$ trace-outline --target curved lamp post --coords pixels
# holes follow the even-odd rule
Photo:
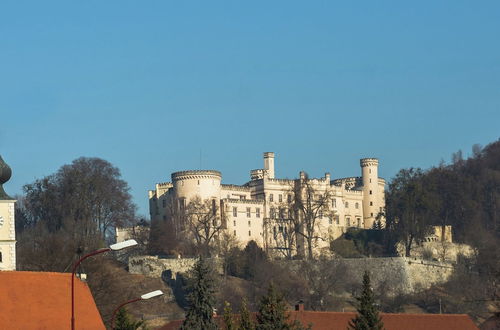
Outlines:
[[[121,308],[130,303],[132,303],[138,301],[150,299],[156,297],[163,295],[163,293],[161,290],[157,290],[142,295],[138,298],[133,299],[119,305],[113,312],[111,323],[111,329],[115,330],[115,320],[116,314]]]
[[[76,271],[81,262],[90,257],[99,254],[107,252],[112,250],[115,251],[120,250],[137,245],[137,243],[134,239],[129,240],[118,243],[111,245],[107,248],[100,249],[90,253],[86,255],[81,258],[74,264],[72,272],[71,285],[71,329],[74,330],[75,328],[74,302],[74,280]]]

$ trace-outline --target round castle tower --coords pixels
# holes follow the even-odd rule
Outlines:
[[[215,198],[220,200],[221,174],[219,171],[211,170],[190,170],[177,172],[171,174],[172,183],[174,188],[176,198],[185,198],[187,202],[195,196],[199,196],[202,200]]]
[[[376,218],[379,211],[378,206],[379,195],[378,178],[378,158],[364,158],[360,160],[360,164],[362,172],[363,196],[363,206],[364,228],[372,228],[374,222]]]

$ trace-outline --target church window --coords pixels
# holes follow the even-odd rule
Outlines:
[[[233,207],[233,217],[237,217],[237,207]]]
[[[251,215],[251,208],[249,207],[247,207],[246,210],[247,217],[250,217]]]
[[[256,217],[259,218],[260,218],[260,208],[256,208]]]
[[[273,202],[274,198],[273,194],[270,194],[269,199],[270,202]]]

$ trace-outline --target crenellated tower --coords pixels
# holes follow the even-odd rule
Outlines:
[[[360,160],[362,176],[363,194],[363,208],[364,228],[372,228],[374,222],[379,212],[379,202],[380,198],[379,193],[378,162],[379,163],[377,158],[364,158]]]

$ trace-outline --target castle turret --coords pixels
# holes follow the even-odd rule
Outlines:
[[[209,199],[220,199],[221,175],[220,171],[210,170],[190,170],[186,171],[176,172],[171,175],[173,187],[176,194],[175,198],[183,198],[187,201],[196,196],[200,197],[202,200]]]
[[[3,188],[3,184],[7,182],[10,178],[12,173],[10,168],[0,156],[0,270],[16,270],[16,254],[15,223],[15,200],[6,193]]]
[[[364,158],[360,160],[360,164],[362,172],[363,195],[363,206],[364,228],[372,228],[379,211],[379,203],[378,166],[378,159],[374,158]]]
[[[267,177],[272,179],[275,178],[274,159],[274,152],[264,152],[264,169],[267,173]]]

